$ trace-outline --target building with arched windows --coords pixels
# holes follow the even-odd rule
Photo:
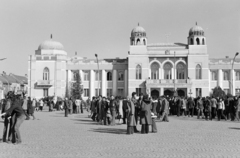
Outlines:
[[[132,30],[130,36],[130,44],[128,56],[124,59],[114,58],[116,59],[99,59],[99,72],[97,61],[94,59],[83,58],[77,55],[69,57],[62,44],[51,39],[40,44],[34,55],[30,55],[28,63],[29,68],[28,74],[29,78],[28,81],[29,87],[28,91],[30,96],[38,98],[45,96],[57,96],[64,97],[70,94],[72,83],[75,82],[75,75],[78,71],[82,82],[83,92],[83,98],[92,97],[100,94],[104,96],[116,95],[119,96],[129,96],[133,92],[148,94],[153,97],[164,95],[173,95],[174,90],[180,96],[209,96],[211,92],[216,86],[220,86],[226,93],[230,93],[240,95],[240,60],[236,60],[232,71],[232,66],[233,60],[229,58],[219,59],[209,59],[209,55],[207,49],[207,43],[203,28],[196,24],[189,31],[186,44],[177,42],[175,43],[160,43],[148,44],[147,35],[145,29],[139,25]]]

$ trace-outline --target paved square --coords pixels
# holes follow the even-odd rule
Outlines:
[[[215,157],[240,157],[240,123],[227,121],[211,121],[197,120],[195,116],[194,118],[182,117],[178,118],[174,116],[170,117],[170,123],[161,122],[157,122],[158,133],[126,135],[126,125],[108,126],[98,125],[87,117],[86,111],[84,114],[74,114],[65,119],[63,112],[35,112],[36,117],[40,120],[30,120],[24,122],[20,129],[22,134],[23,144],[17,145],[8,144],[4,143],[0,144],[0,158],[12,158],[16,157],[21,158],[102,158],[143,158],[180,157],[184,158]],[[2,120],[0,126],[0,131],[4,130]],[[140,129],[139,124],[137,129]]]

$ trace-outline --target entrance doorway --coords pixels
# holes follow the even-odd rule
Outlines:
[[[151,93],[151,97],[155,99],[157,99],[159,96],[159,91],[157,90],[152,90]]]
[[[183,97],[185,97],[185,91],[181,89],[176,92],[178,92],[178,96]]]
[[[172,91],[168,89],[164,91],[164,96],[172,97],[173,95],[173,91]]]

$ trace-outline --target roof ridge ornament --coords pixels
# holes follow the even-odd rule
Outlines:
[[[50,36],[51,40],[52,38],[52,33]]]
[[[197,23],[196,21],[196,25],[197,27]]]

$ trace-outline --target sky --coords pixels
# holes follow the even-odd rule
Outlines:
[[[37,0],[0,0],[0,58],[8,58],[0,63],[0,74],[4,71],[8,74],[13,73],[19,75],[23,75],[27,74],[28,65],[27,63],[29,55],[34,55],[35,51],[43,41],[50,39],[50,34],[53,34],[53,39],[62,43],[66,52],[68,52],[68,56],[72,56],[77,52],[80,57],[95,58],[94,54],[98,54],[99,58],[126,58],[128,54],[131,30],[139,24],[145,29],[149,43],[187,43],[187,39],[189,30],[196,23],[204,29],[210,58],[222,58],[226,56],[233,57],[236,52],[240,52],[240,0],[173,0],[110,0]]]

